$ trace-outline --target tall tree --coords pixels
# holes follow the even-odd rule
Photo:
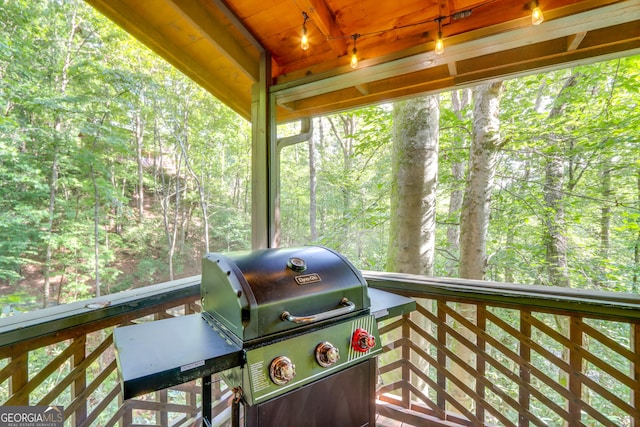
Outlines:
[[[450,157],[452,159],[451,164],[451,172],[453,183],[453,187],[450,193],[449,202],[447,232],[447,253],[446,272],[448,276],[456,277],[459,269],[460,229],[460,213],[462,208],[464,195],[465,163],[462,159],[458,159],[455,152],[463,152],[464,147],[468,145],[469,135],[464,123],[467,119],[466,114],[467,107],[471,102],[471,89],[452,90],[451,94],[452,108],[456,120],[452,134],[453,143],[451,147],[454,152]]]
[[[316,154],[316,138],[321,145],[324,138],[324,129],[321,119],[317,119],[318,124],[317,128],[319,132],[314,132],[308,142],[309,146],[309,210],[310,240],[313,242],[317,241],[318,237],[317,228],[317,177]]]
[[[141,108],[134,109],[132,121],[133,121],[133,138],[136,149],[136,153],[138,194],[137,198],[138,222],[141,223],[144,217],[144,161],[143,153],[145,120],[143,118]]]
[[[352,170],[355,141],[354,138],[358,124],[357,116],[354,114],[345,114],[326,117],[332,131],[334,137],[338,142],[341,149],[342,157],[343,177],[349,176]],[[340,188],[342,199],[342,207],[343,219],[341,222],[342,234],[346,236],[350,235],[351,222],[346,218],[351,208],[352,203],[351,198],[351,193],[348,186],[345,185]],[[347,246],[352,242],[344,241],[342,245]]]
[[[417,274],[432,275],[435,253],[436,196],[438,168],[439,97],[435,95],[415,98],[394,103],[394,142],[393,146],[390,229],[387,263],[387,271],[393,271]]]
[[[631,292],[637,293],[639,289],[640,275],[640,227],[637,227],[635,242],[633,244],[633,266],[632,283]],[[640,166],[638,166],[636,170],[636,196],[637,200],[636,205],[639,212],[640,212]],[[640,159],[638,159],[638,163],[640,164]]]
[[[546,263],[548,279],[548,283],[554,286],[570,287],[570,280],[567,259],[567,232],[566,228],[564,199],[565,189],[565,168],[564,159],[560,150],[562,142],[555,133],[551,133],[548,145],[545,168],[544,198],[545,214],[545,234],[544,239],[546,251]],[[555,104],[549,114],[549,119],[553,120],[558,118],[565,110],[569,98],[566,92],[576,84],[578,76],[574,73],[566,81],[556,99]]]
[[[470,150],[467,183],[465,189],[460,222],[460,254],[459,277],[470,279],[483,280],[487,263],[486,254],[486,243],[490,212],[490,204],[493,188],[498,151],[503,141],[500,135],[499,106],[503,88],[503,82],[498,82],[489,84],[476,86],[473,90],[473,120],[472,141]]]

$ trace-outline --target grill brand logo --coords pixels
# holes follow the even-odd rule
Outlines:
[[[303,275],[295,277],[296,282],[300,285],[305,285],[313,283],[320,282],[321,280],[320,276],[316,273],[312,273],[312,274]]]
[[[64,422],[64,412],[62,406],[0,406],[0,427],[62,427]]]

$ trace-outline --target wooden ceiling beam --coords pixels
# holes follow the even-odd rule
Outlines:
[[[247,48],[239,44],[237,40],[231,35],[227,28],[232,23],[221,22],[213,16],[197,1],[177,1],[173,0],[168,2],[177,13],[178,13],[205,37],[209,42],[213,43],[224,56],[233,63],[249,78],[256,82],[259,80],[259,60],[255,57],[250,55]]]
[[[346,89],[330,94],[326,94],[307,102],[297,102],[293,108],[285,112],[280,112],[278,116],[278,122],[285,122],[292,121],[308,117],[315,116],[343,111],[368,105],[372,105],[383,102],[409,97],[418,94],[431,94],[441,92],[443,88],[455,86],[455,81],[453,77],[443,77],[445,78],[434,80],[415,80],[412,85],[408,86],[390,87],[386,90],[369,94],[366,96],[353,97],[352,89]]]
[[[611,46],[600,46],[596,48],[582,49],[569,52],[561,53],[542,58],[531,58],[504,64],[500,67],[491,69],[481,68],[469,72],[463,75],[456,76],[456,85],[469,85],[495,78],[508,79],[532,74],[542,72],[549,72],[569,67],[588,64],[593,62],[610,60],[624,56],[635,55],[640,54],[640,39],[633,41],[626,41],[619,44],[615,50],[611,50]]]
[[[293,102],[287,105],[289,111],[306,111],[325,108],[337,104],[343,105],[363,103],[370,103],[385,98],[392,99],[396,97],[398,93],[412,93],[416,90],[432,90],[438,87],[444,82],[453,82],[446,65],[439,66],[369,83],[365,88],[359,85]]]
[[[332,12],[323,0],[299,0],[298,5],[303,8],[303,11],[307,13],[310,19],[310,23],[316,26],[318,30],[322,33],[330,47],[338,56],[344,56],[347,52],[347,39],[338,25]]]
[[[236,15],[227,5],[224,0],[206,0],[211,2],[215,7],[218,10],[223,13],[226,19],[232,24],[235,29],[239,31],[243,38],[249,42],[254,49],[260,53],[264,53],[266,49],[258,40],[256,36],[250,31]]]

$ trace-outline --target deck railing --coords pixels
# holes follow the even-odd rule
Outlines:
[[[113,327],[198,312],[200,276],[184,279],[29,313],[0,319],[0,404],[8,406],[64,406],[65,425],[73,426],[154,425],[190,425],[199,424],[201,385],[199,381],[124,401],[118,379],[112,336]],[[212,392],[221,399],[225,392],[224,385],[216,380]],[[226,408],[214,408],[214,414],[224,413]]]
[[[377,413],[410,425],[591,426],[640,426],[640,298],[636,295],[461,280],[424,278],[415,276],[369,272],[366,276],[370,285],[416,298],[418,309],[409,316],[390,322],[381,328],[385,350],[379,364],[382,381]]]
[[[379,357],[380,382],[377,408],[381,425],[450,426],[456,425],[555,426],[640,426],[640,298],[634,295],[435,278],[382,273],[364,272],[370,286],[416,298],[418,310],[408,315],[384,321],[380,328],[385,352]],[[124,401],[121,396],[111,332],[116,326],[160,319],[199,311],[199,276],[89,300],[0,319],[0,405],[59,405],[65,408],[65,426],[159,425],[164,426],[199,425],[202,384],[198,381]],[[214,375],[214,425],[228,424],[232,392]]]

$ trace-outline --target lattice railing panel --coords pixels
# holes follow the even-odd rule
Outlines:
[[[413,415],[407,417],[398,410],[390,411],[385,407],[384,412],[401,421],[420,425],[419,419],[434,425],[436,418],[443,424],[521,426],[639,426],[638,397],[640,390],[638,368],[640,361],[637,340],[638,323],[595,318],[543,309],[529,310],[497,305],[479,304],[438,298],[431,300],[420,300],[416,312],[399,320],[392,321],[381,328],[384,354],[379,359],[383,384],[379,390],[381,402],[403,408]],[[396,359],[401,353],[405,359],[401,362]]]

